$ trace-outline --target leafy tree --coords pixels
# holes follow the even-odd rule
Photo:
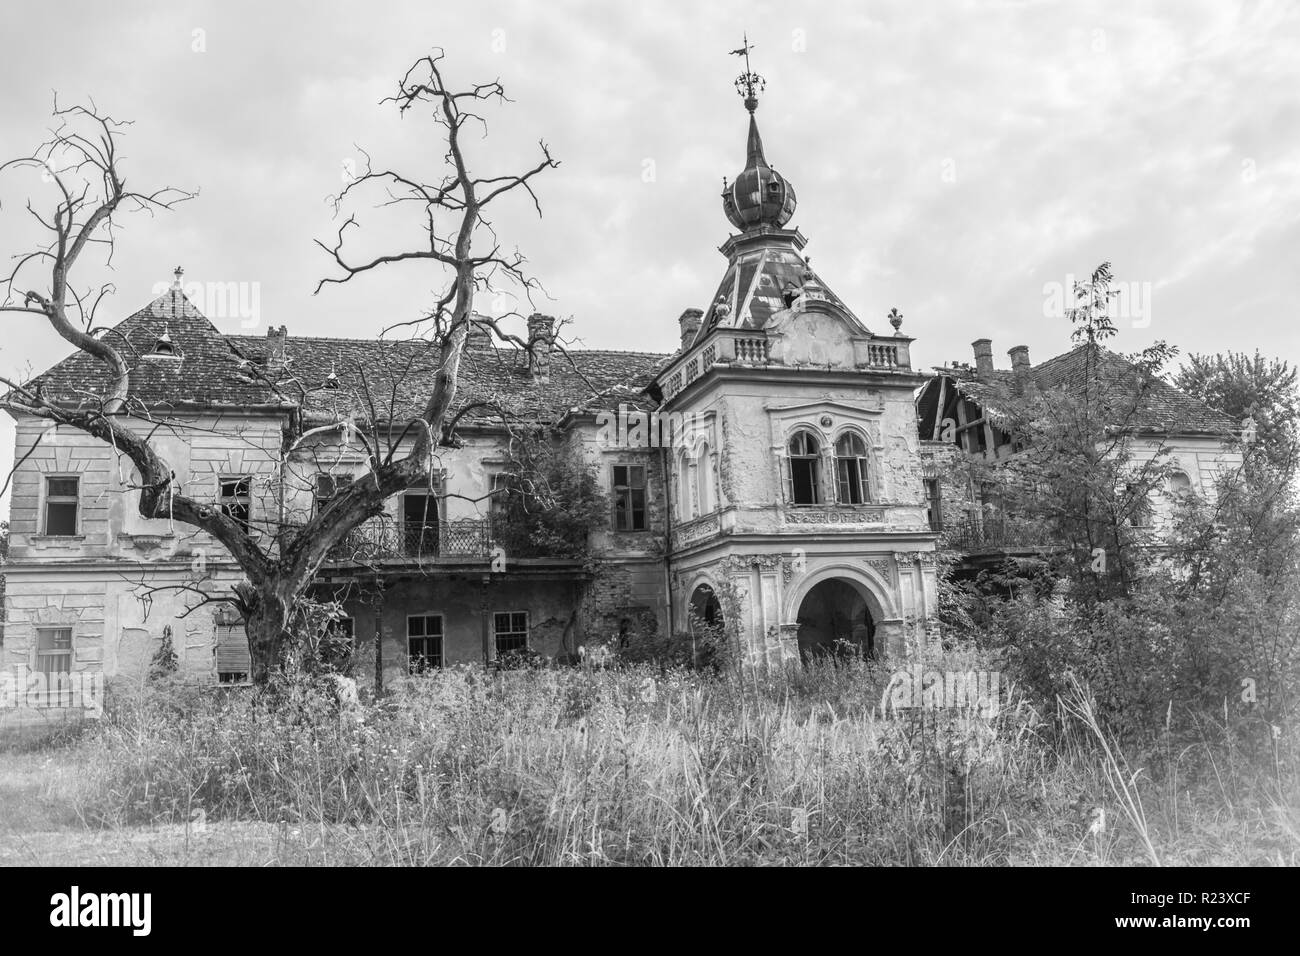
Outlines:
[[[1174,379],[1177,387],[1248,427],[1247,420],[1253,421],[1257,441],[1271,467],[1287,475],[1294,475],[1300,454],[1300,390],[1297,385],[1299,371],[1280,359],[1265,359],[1257,349],[1253,356],[1243,353],[1231,352],[1212,355],[1190,354]]]
[[[1177,351],[1161,341],[1136,355],[1120,357],[1102,346],[1116,331],[1107,314],[1112,276],[1109,263],[1102,263],[1087,282],[1075,283],[1076,306],[1068,311],[1081,370],[1075,381],[1043,390],[1020,379],[989,383],[986,403],[1020,451],[1010,459],[976,465],[974,478],[1001,487],[1005,509],[1043,530],[1045,539],[1057,543],[1057,569],[1069,579],[1076,598],[1092,602],[1129,593],[1149,564],[1145,551],[1152,543],[1153,507],[1171,471],[1165,437],[1148,427],[1155,414],[1160,369]]]

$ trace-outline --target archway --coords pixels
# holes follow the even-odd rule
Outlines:
[[[814,585],[801,601],[796,619],[799,624],[798,641],[801,661],[806,665],[809,661],[821,658],[850,656],[868,658],[876,657],[876,622],[867,599],[855,584],[841,578],[829,578]]]
[[[693,631],[703,628],[711,630],[721,628],[723,621],[721,605],[712,587],[707,584],[700,584],[692,593],[688,606],[688,624]]]

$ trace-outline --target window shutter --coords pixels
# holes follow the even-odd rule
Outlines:
[[[217,627],[217,640],[215,652],[218,673],[241,673],[247,675],[251,674],[251,659],[246,632],[242,626],[222,626]]]
[[[793,483],[793,472],[788,454],[783,454],[778,458],[778,462],[784,488],[784,498],[786,505],[793,505],[795,501]]]

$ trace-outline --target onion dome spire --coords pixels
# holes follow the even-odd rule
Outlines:
[[[745,58],[745,71],[735,81],[737,92],[741,95],[749,117],[746,166],[729,186],[725,181],[722,195],[724,211],[729,221],[743,232],[763,227],[780,228],[788,222],[796,209],[796,197],[792,186],[767,163],[755,115],[758,104],[758,96],[765,88],[765,80],[750,69],[749,52],[752,48],[746,37],[743,46],[731,53]]]

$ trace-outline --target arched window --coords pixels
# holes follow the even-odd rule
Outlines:
[[[788,445],[789,487],[789,498],[792,505],[816,505],[821,503],[820,480],[820,445],[815,435],[807,431],[798,431],[790,439]]]
[[[713,512],[717,507],[715,491],[713,483],[713,464],[710,446],[705,441],[700,447],[698,458],[699,480],[699,501],[701,514],[708,514]]]
[[[866,446],[861,436],[854,432],[844,432],[835,443],[836,490],[838,503],[855,505],[866,503],[869,499],[867,480],[867,469]]]
[[[1192,495],[1192,485],[1190,477],[1184,472],[1180,471],[1175,471],[1170,474],[1168,480],[1169,491],[1173,497],[1181,499]]]
[[[681,521],[691,520],[694,516],[693,506],[695,497],[692,488],[692,461],[684,448],[677,456],[678,468],[678,513]]]

